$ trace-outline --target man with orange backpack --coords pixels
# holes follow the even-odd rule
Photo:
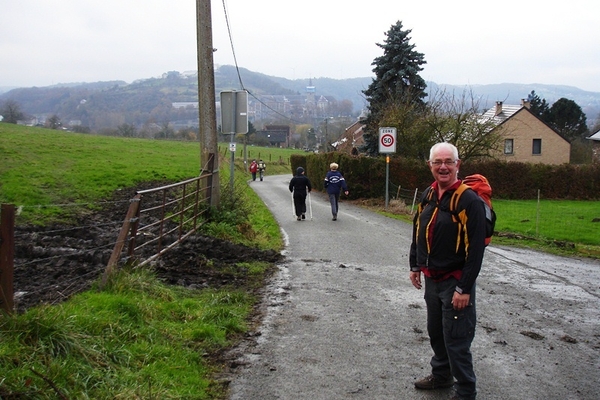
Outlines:
[[[428,390],[455,387],[456,393],[453,399],[476,399],[476,380],[470,348],[474,337],[476,320],[475,283],[480,271],[486,245],[486,209],[484,202],[474,190],[464,187],[458,176],[461,161],[456,147],[448,143],[438,143],[431,148],[428,163],[435,181],[424,193],[413,223],[413,238],[410,250],[410,280],[415,288],[422,289],[421,275],[424,275],[425,291],[424,296],[427,308],[427,328],[433,352],[430,375],[414,383],[417,389]]]

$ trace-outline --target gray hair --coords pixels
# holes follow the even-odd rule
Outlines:
[[[453,154],[453,156],[455,160],[459,160],[459,158],[458,149],[453,144],[446,142],[441,142],[432,146],[430,150],[429,161],[433,161],[433,157],[435,152],[439,149],[441,148],[445,148],[451,150]]]

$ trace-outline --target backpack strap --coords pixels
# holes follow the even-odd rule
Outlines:
[[[455,214],[457,211],[458,204],[461,196],[464,191],[470,188],[469,186],[464,183],[461,183],[459,187],[456,189],[451,198],[450,203],[450,211]]]
[[[420,213],[426,205],[432,202],[434,193],[433,187],[429,186],[425,191],[421,200],[418,207],[418,211],[419,215]]]

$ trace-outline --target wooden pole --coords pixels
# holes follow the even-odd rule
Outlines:
[[[220,186],[218,157],[219,151],[216,124],[216,108],[214,74],[214,68],[212,35],[211,0],[196,0],[197,20],[197,47],[198,69],[198,94],[199,116],[200,158],[201,169],[200,174],[207,172],[212,174],[212,195],[210,199],[210,205],[217,206],[220,202]],[[207,166],[212,159],[212,170],[208,170]]]
[[[116,268],[122,251],[125,245],[128,233],[132,225],[132,219],[137,215],[141,197],[141,195],[137,194],[130,205],[116,243],[102,278],[100,287],[104,288],[110,276]]]
[[[14,267],[14,231],[15,209],[14,205],[10,204],[2,204],[0,216],[0,304],[1,308],[8,313],[11,314],[14,308],[14,289],[13,285]]]

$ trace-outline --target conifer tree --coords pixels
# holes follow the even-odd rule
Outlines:
[[[571,142],[578,138],[584,137],[584,134],[588,132],[587,125],[587,118],[578,104],[572,100],[564,98],[559,98],[550,108],[550,116],[549,121],[551,126],[570,142]]]
[[[367,89],[363,91],[368,102],[369,115],[366,121],[365,149],[368,154],[376,154],[378,150],[378,124],[384,111],[390,104],[399,103],[413,106],[424,104],[426,83],[418,73],[423,70],[422,64],[426,64],[423,54],[415,50],[415,45],[410,43],[410,36],[411,30],[404,30],[401,21],[397,21],[388,31],[383,44],[376,43],[385,52],[382,56],[375,58],[373,62],[375,77]]]

